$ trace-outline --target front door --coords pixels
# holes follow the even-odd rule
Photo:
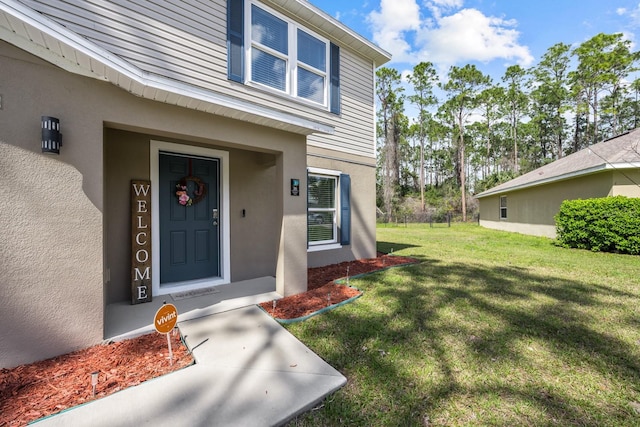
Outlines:
[[[189,281],[220,277],[220,253],[219,174],[220,168],[219,159],[198,157],[159,152],[159,202],[160,236],[160,287],[169,286]]]

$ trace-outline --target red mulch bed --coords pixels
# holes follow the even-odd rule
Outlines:
[[[169,362],[166,336],[155,333],[133,339],[105,345],[100,345],[43,361],[8,369],[0,369],[0,427],[21,426],[38,419],[108,395],[123,389],[193,364],[193,359],[178,335],[171,335],[174,360],[171,366]],[[264,309],[274,317],[281,319],[291,319],[305,316],[326,307],[346,300],[360,294],[358,290],[334,282],[338,279],[379,270],[391,266],[417,262],[411,258],[386,255],[379,253],[377,258],[352,261],[308,270],[308,292],[277,300],[275,311],[271,302],[261,304]],[[99,378],[94,397],[91,384],[91,372],[99,372]]]
[[[392,266],[413,263],[417,262],[414,258],[386,255],[379,252],[377,258],[356,260],[327,266],[308,269],[308,292],[283,298],[275,301],[275,308],[274,301],[262,303],[261,307],[273,317],[278,319],[289,320],[304,317],[330,305],[334,305],[361,294],[357,289],[341,284],[334,283],[339,279],[380,270]]]
[[[8,369],[0,369],[0,427],[11,426],[23,426],[32,421],[108,395],[123,389],[182,368],[193,363],[193,359],[178,335],[170,334],[172,341],[173,365],[168,358],[168,348],[166,336],[155,333],[106,345],[100,345],[39,362]],[[91,383],[91,372],[99,372],[95,398]]]

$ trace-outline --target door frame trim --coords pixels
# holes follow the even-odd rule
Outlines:
[[[151,208],[152,212],[151,228],[152,250],[152,291],[154,296],[186,291],[231,283],[230,270],[230,252],[229,165],[229,152],[210,148],[179,144],[156,140],[150,140],[150,147]],[[161,151],[187,155],[215,158],[220,159],[220,221],[221,225],[220,234],[220,277],[215,277],[176,283],[160,286],[160,232],[159,185],[159,155]]]

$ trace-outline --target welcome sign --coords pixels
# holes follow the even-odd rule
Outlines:
[[[132,304],[138,304],[152,301],[151,262],[151,193],[150,189],[151,183],[147,180],[131,180],[131,220],[132,249],[131,288]]]

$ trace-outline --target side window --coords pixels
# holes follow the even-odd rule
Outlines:
[[[321,250],[325,244],[332,249],[339,245],[351,245],[351,179],[349,175],[337,171],[309,168],[308,174],[307,203],[307,234],[309,248],[314,248]]]
[[[507,219],[507,196],[500,196],[500,219]]]
[[[336,196],[338,184],[338,176],[325,175],[310,173],[308,176],[308,213],[307,217],[308,229],[308,241],[310,246],[313,245],[333,243],[337,243],[337,205]]]

